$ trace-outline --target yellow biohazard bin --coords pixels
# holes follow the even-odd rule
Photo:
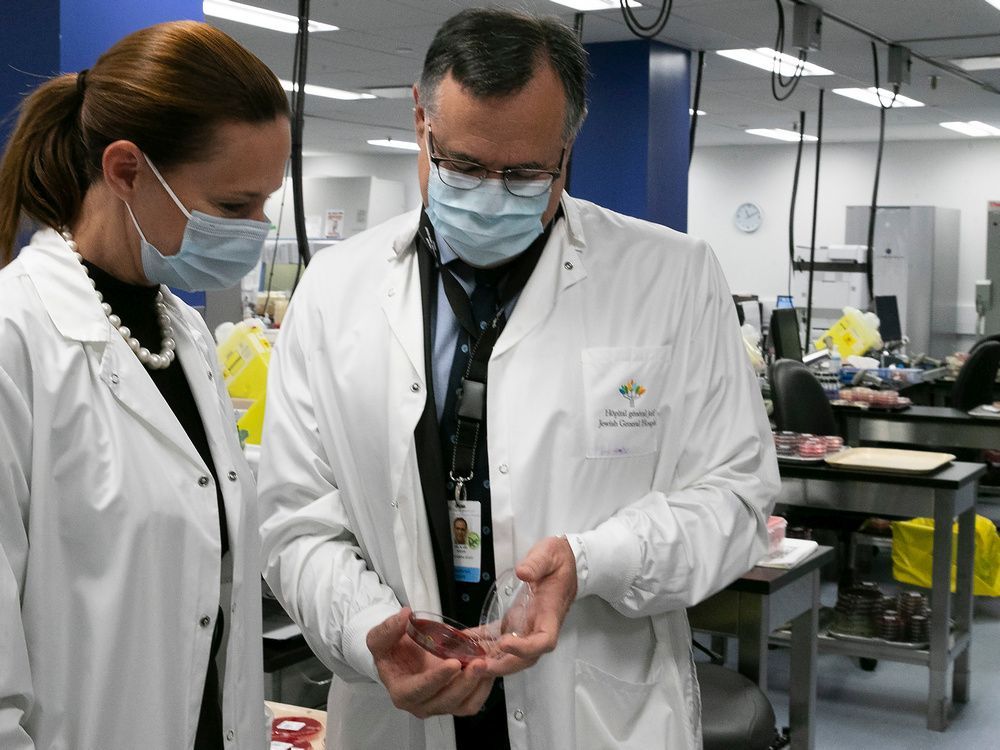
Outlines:
[[[915,518],[911,520],[892,522],[893,543],[892,554],[894,579],[901,582],[930,589],[932,582],[934,521],[929,518]],[[990,519],[977,515],[975,525],[975,542],[973,594],[979,596],[1000,596],[1000,537],[994,524]],[[956,522],[952,530],[953,536],[951,570],[951,590],[955,591],[957,539],[958,527]]]

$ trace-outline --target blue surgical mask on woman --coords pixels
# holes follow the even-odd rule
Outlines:
[[[204,291],[225,289],[236,285],[258,263],[270,226],[269,222],[233,219],[211,216],[198,211],[188,211],[147,156],[143,155],[147,164],[178,208],[188,219],[179,251],[173,255],[164,255],[146,239],[129,204],[125,205],[141,239],[141,260],[144,274],[149,281],[186,291]]]
[[[445,184],[435,169],[428,178],[428,203],[426,211],[434,230],[462,260],[475,268],[486,268],[498,266],[524,252],[543,231],[541,219],[549,203],[551,188],[540,195],[529,197],[515,196],[507,190],[502,179],[486,179],[474,189],[460,189]],[[461,179],[461,175],[456,173],[456,179]]]

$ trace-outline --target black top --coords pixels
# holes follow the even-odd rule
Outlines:
[[[88,261],[83,261],[103,298],[141,345],[155,353],[161,352],[163,335],[156,305],[156,297],[159,287],[134,285],[119,280]],[[217,492],[218,514],[223,557],[229,549],[229,543],[224,504],[215,465],[210,451],[206,432],[191,389],[178,357],[167,368],[156,370],[144,368],[151,378],[206,465],[214,480]],[[221,645],[223,628],[222,611],[220,607],[216,621],[207,669],[195,746],[195,750],[216,750],[224,746],[216,660]]]

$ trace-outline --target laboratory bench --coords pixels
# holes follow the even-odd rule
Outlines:
[[[927,714],[927,727],[940,732],[948,727],[952,702],[963,703],[969,700],[969,662],[973,600],[973,570],[975,509],[978,480],[985,472],[985,465],[977,463],[954,462],[932,473],[920,474],[836,468],[823,464],[780,464],[781,488],[778,502],[788,506],[859,512],[887,518],[931,517],[934,521],[934,554],[932,566],[930,641],[927,649],[916,649],[875,640],[841,640],[821,635],[818,640],[818,650],[866,658],[905,662],[926,666],[929,671]],[[958,537],[956,555],[956,593],[951,597],[952,525],[958,517]],[[775,636],[775,643],[785,639]]]

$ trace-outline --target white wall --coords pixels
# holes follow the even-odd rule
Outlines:
[[[689,232],[712,243],[734,291],[754,293],[771,300],[787,288],[787,229],[796,145],[745,146],[696,148],[689,177]],[[879,205],[930,205],[961,209],[958,304],[960,333],[971,335],[974,331],[974,282],[985,275],[987,203],[1000,198],[1000,142],[993,139],[971,140],[924,142],[890,142],[885,145],[879,193]],[[844,243],[846,206],[870,204],[876,144],[824,144],[822,151],[816,245]],[[796,211],[795,244],[808,246],[810,241],[815,159],[815,146],[805,145]],[[765,221],[757,232],[748,235],[737,230],[732,219],[737,206],[748,200],[761,206]]]
[[[417,171],[416,152],[412,153],[376,155],[339,153],[325,156],[307,157],[303,158],[303,177],[362,177],[371,176],[404,184],[406,210],[418,208],[421,204]]]

